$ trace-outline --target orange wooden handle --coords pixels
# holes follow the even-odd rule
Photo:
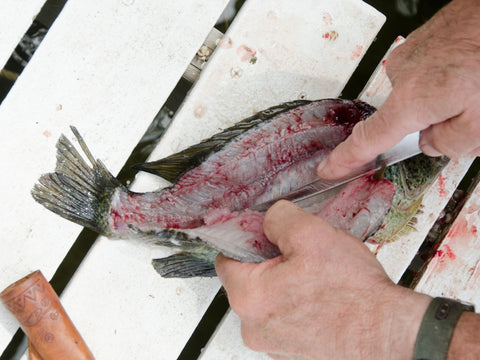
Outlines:
[[[17,319],[22,329],[27,336],[31,345],[29,347],[34,349],[30,356],[34,359],[40,358],[44,360],[55,359],[95,359],[65,311],[56,293],[41,272],[37,270],[6,288],[0,295],[1,300],[7,308]]]

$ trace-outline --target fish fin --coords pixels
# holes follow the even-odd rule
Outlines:
[[[152,264],[155,269],[162,277],[169,278],[187,278],[200,276],[201,277],[212,277],[217,276],[213,262],[212,262],[189,253],[182,252],[164,258],[154,259],[152,260]]]
[[[90,167],[68,139],[62,134],[57,143],[57,162],[55,172],[42,175],[32,189],[31,194],[35,200],[49,210],[71,221],[105,235],[109,235],[108,218],[108,211],[111,197],[116,188],[123,186],[106,168],[100,160],[95,160],[75,127],[71,127],[81,147],[91,164]]]
[[[172,183],[174,183],[185,174],[185,173],[201,164],[211,153],[220,150],[224,144],[213,144],[213,140],[207,143],[201,143],[191,147],[181,152],[172,155],[166,158],[151,162],[132,165],[133,169],[150,173],[159,176]]]
[[[161,177],[168,181],[174,183],[188,171],[198,166],[208,158],[212,154],[221,150],[229,143],[236,138],[245,133],[259,124],[269,120],[282,113],[296,107],[311,102],[307,100],[298,100],[271,107],[243,120],[203,141],[184,150],[162,159],[156,161],[134,165],[132,169],[148,172]]]

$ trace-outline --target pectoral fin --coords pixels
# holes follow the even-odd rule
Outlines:
[[[212,277],[217,276],[214,266],[213,261],[203,258],[201,258],[191,254],[182,252],[169,256],[165,258],[153,259],[152,264],[155,269],[162,277],[169,278],[187,278],[200,276],[201,277]]]

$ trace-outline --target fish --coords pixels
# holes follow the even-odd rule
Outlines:
[[[31,191],[33,198],[47,209],[67,219],[111,238],[139,240],[171,248],[174,253],[166,257],[152,260],[153,267],[163,277],[176,277],[215,276],[214,259],[219,252],[240,261],[257,263],[279,255],[279,249],[267,240],[263,232],[263,218],[265,214],[251,210],[256,205],[279,197],[316,179],[315,166],[350,134],[355,124],[366,119],[376,110],[373,106],[357,100],[324,99],[315,101],[303,100],[288,102],[261,111],[212,136],[184,150],[159,160],[133,166],[138,170],[156,174],[173,184],[167,188],[145,193],[135,193],[119,182],[108,170],[102,162],[93,156],[76,128],[71,128],[88,162],[80,154],[68,138],[62,134],[57,143],[57,163],[55,171],[41,176]],[[386,228],[384,220],[389,212],[396,193],[396,185],[391,180],[368,175],[351,183],[334,197],[319,204],[313,204],[306,210],[324,219],[333,225],[363,240],[370,238],[377,230]]]
[[[415,226],[417,222],[417,215],[423,212],[422,202],[424,195],[441,173],[450,160],[447,156],[431,157],[422,154],[416,156],[396,164],[385,169],[384,177],[396,185],[396,190],[391,207],[379,229],[366,240],[370,243],[379,244],[391,243],[395,241],[415,230]]]

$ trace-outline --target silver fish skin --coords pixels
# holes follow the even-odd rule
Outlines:
[[[325,220],[329,223],[361,240],[365,240],[379,229],[386,215],[390,209],[395,192],[395,184],[385,179],[376,179],[372,174],[358,179],[350,183],[334,197],[324,202],[308,206],[304,210]],[[205,216],[205,225],[192,229],[185,229],[181,232],[187,234],[192,238],[201,238],[214,249],[227,256],[243,262],[261,262],[279,255],[280,251],[276,246],[269,242],[263,231],[263,224],[264,214],[249,210],[238,212],[231,212],[227,209],[216,209]],[[225,241],[228,237],[229,241]]]
[[[141,170],[154,173],[173,182],[171,187],[158,191],[146,193],[134,193],[119,183],[99,160],[95,160],[76,129],[72,128],[91,165],[86,162],[67,138],[62,135],[57,144],[57,166],[55,172],[43,175],[31,191],[34,199],[50,210],[70,220],[113,238],[149,238],[160,244],[182,250],[182,252],[167,258],[154,260],[154,267],[164,276],[214,276],[213,261],[215,254],[223,249],[231,256],[244,261],[254,262],[277,255],[279,251],[272,247],[266,254],[252,243],[243,250],[240,246],[237,253],[228,250],[229,244],[237,241],[238,236],[224,236],[222,240],[227,246],[219,246],[208,240],[211,228],[225,223],[219,220],[213,224],[208,219],[217,211],[227,211],[234,214],[247,214],[246,209],[284,194],[315,179],[315,167],[333,148],[347,137],[355,124],[369,116],[375,109],[362,102],[336,99],[313,101],[298,101],[279,105],[259,113],[190,148],[158,161],[137,166]],[[335,226],[335,218],[330,219]]]

